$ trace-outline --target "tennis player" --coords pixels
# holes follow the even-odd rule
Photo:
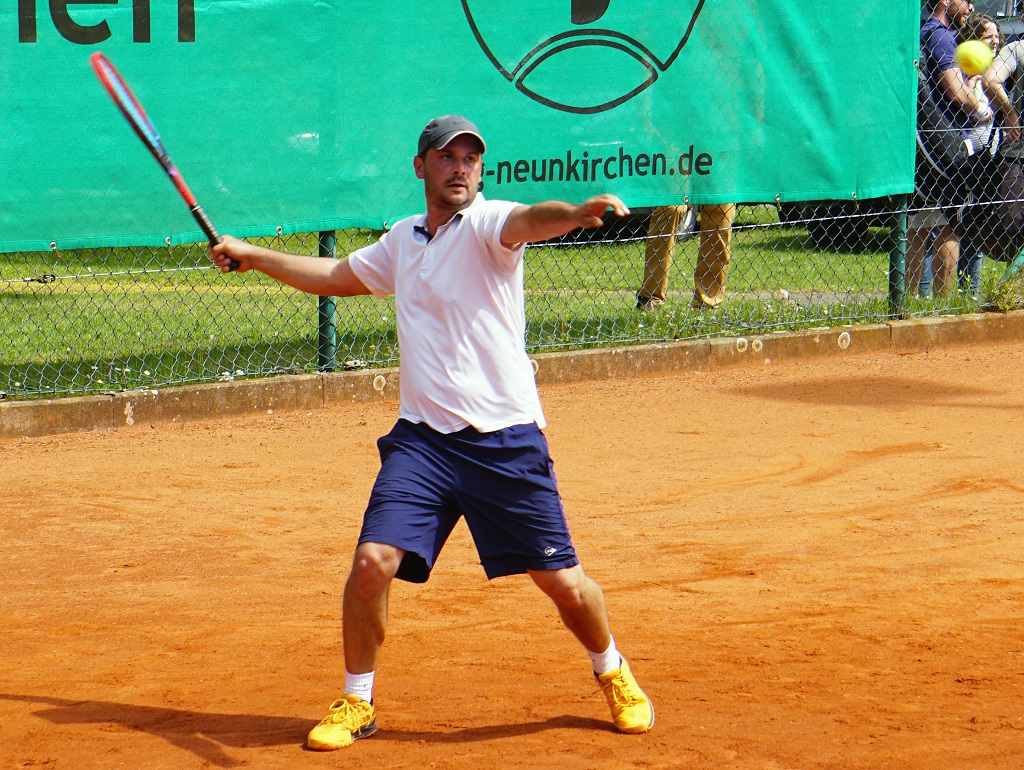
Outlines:
[[[545,420],[525,346],[523,259],[525,244],[600,225],[607,210],[623,216],[629,211],[615,195],[598,195],[577,206],[554,200],[529,206],[486,199],[478,193],[486,144],[476,126],[461,116],[449,115],[430,120],[420,135],[414,169],[425,190],[426,214],[399,221],[376,242],[340,260],[280,253],[229,237],[211,249],[211,260],[226,273],[233,257],[240,272],[255,269],[302,291],[321,296],[394,295],[401,364],[400,417],[391,432],[377,441],[382,465],[372,490],[344,594],[342,626],[346,673],[345,694],[329,706],[329,714],[308,734],[308,748],[333,751],[377,730],[372,688],[378,653],[385,636],[389,587],[394,578],[424,583],[458,518],[465,518],[488,579],[525,572],[553,600],[564,623],[583,645],[610,707],[615,727],[624,733],[646,733],[654,723],[654,708],[614,645],[601,588],[583,572],[571,540],[544,433]]]

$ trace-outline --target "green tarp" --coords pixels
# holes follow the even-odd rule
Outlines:
[[[576,200],[598,191],[613,191],[633,207],[678,202],[744,202],[881,196],[912,191],[919,6],[906,0],[867,4],[812,2],[808,0],[517,0],[439,0],[433,3],[318,0],[7,0],[0,19],[0,251],[111,245],[156,245],[201,240],[201,234],[169,183],[107,97],[87,64],[90,52],[103,50],[139,97],[192,190],[221,230],[246,236],[381,225],[422,209],[422,192],[411,163],[418,133],[430,117],[458,111],[477,123],[487,139],[485,195],[527,202],[550,198]]]

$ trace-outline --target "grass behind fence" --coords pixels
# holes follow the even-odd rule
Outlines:
[[[0,308],[5,328],[0,343],[0,391],[16,397],[86,393],[318,370],[318,299],[292,291],[257,273],[224,276],[211,267],[202,244],[160,249],[106,249],[4,255],[0,269]],[[821,250],[810,241],[805,223],[779,223],[773,206],[742,206],[735,227],[726,302],[711,311],[690,308],[698,237],[680,240],[675,253],[667,302],[656,315],[635,309],[635,293],[641,281],[645,244],[643,231],[603,241],[530,247],[525,261],[527,348],[541,351],[743,334],[883,320],[888,317],[887,290],[891,236],[887,228],[875,228],[857,250]],[[393,301],[360,297],[337,300],[337,368],[393,366],[398,362]],[[909,301],[908,314],[976,311],[980,301],[960,292],[947,299]],[[316,255],[317,234],[261,240],[267,246]],[[341,255],[372,241],[378,234],[367,231],[338,232],[337,249]],[[986,265],[986,284],[992,286],[1000,266]]]

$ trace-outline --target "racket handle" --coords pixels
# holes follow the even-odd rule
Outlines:
[[[211,245],[215,245],[224,241],[198,202],[189,207],[193,216],[210,241]],[[229,271],[235,271],[239,265],[236,260],[230,259]]]

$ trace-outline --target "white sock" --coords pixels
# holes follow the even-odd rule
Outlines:
[[[367,702],[372,702],[372,692],[375,672],[371,672],[362,674],[352,674],[346,670],[345,695],[352,694]]]
[[[614,638],[613,637],[608,648],[603,652],[598,653],[587,650],[594,672],[600,676],[621,667],[622,663],[622,659],[616,649]]]

